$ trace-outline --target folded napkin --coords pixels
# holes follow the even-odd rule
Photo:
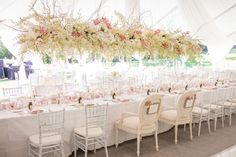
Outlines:
[[[32,114],[36,114],[44,112],[45,111],[41,108],[35,107],[37,108],[33,108],[30,112]]]

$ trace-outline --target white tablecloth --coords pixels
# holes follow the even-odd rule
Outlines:
[[[13,113],[10,111],[3,110],[5,111],[0,111],[0,157],[27,157],[27,143],[28,137],[34,134],[38,134],[38,125],[37,116],[35,115],[24,113]],[[77,107],[66,105],[52,105],[44,107],[46,109],[55,110],[66,109],[65,118],[65,133],[64,131],[65,151],[67,157],[72,153],[73,143],[72,133],[74,128],[77,127],[84,126],[85,119],[84,108],[82,107]],[[129,96],[130,102],[118,102],[116,103],[109,101],[106,102],[109,104],[108,109],[108,116],[106,132],[108,145],[115,145],[115,129],[114,124],[116,120],[118,120],[123,112],[132,112],[137,113],[139,104],[145,97],[145,95],[141,96]],[[177,94],[166,94],[163,100],[163,111],[171,108],[175,108],[179,95]],[[198,93],[199,101],[206,102],[215,97],[215,95],[211,93],[217,90],[206,90]],[[135,138],[136,136],[128,134],[124,132],[120,132],[119,137],[119,142],[122,142],[131,139]],[[172,126],[160,123],[159,126],[159,132],[164,132],[172,128]],[[218,89],[224,93],[229,92],[229,88]],[[104,101],[98,100],[94,100],[95,103],[104,103]]]

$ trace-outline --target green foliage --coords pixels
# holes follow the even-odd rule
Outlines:
[[[12,59],[14,57],[7,48],[6,48],[1,40],[1,37],[0,39],[0,59],[5,59],[3,58]]]
[[[52,58],[47,54],[43,54],[42,59],[44,64],[51,64],[52,62]]]

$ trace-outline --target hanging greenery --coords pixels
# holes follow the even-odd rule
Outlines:
[[[0,38],[0,59],[4,59],[5,58],[10,59],[15,58],[7,48],[6,48],[1,40],[1,36]]]

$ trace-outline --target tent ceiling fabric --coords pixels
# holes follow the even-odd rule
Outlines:
[[[100,11],[100,16],[106,16],[113,21],[115,21],[114,11],[117,11],[123,14],[127,17],[137,17],[140,12],[141,17],[141,21],[150,26],[158,28],[173,29],[171,30],[180,28],[184,30],[188,29],[206,41],[214,42],[217,46],[223,39],[227,44],[231,44],[232,41],[236,42],[236,23],[235,19],[236,11],[236,0],[118,0],[120,1],[114,0],[57,0],[58,4],[61,8],[63,12],[67,12],[73,10],[73,15],[77,17],[79,12],[84,19],[88,19],[95,10],[98,9],[100,2],[103,4]],[[0,20],[9,19],[16,21],[22,16],[26,16],[35,0],[0,0]],[[0,35],[3,41],[10,50],[15,54],[19,51],[16,45],[16,40],[17,32],[13,31],[8,28],[6,28],[0,24]],[[36,9],[40,9],[40,0],[38,0],[35,6]],[[186,18],[186,11],[190,15]],[[218,37],[219,41],[214,40]],[[48,1],[52,3],[52,0]]]
[[[236,41],[236,37],[232,35],[231,34],[231,33],[236,31],[236,23],[235,19],[236,11],[236,0],[200,0],[201,2],[207,10],[208,14],[213,18],[217,17],[218,15],[223,14],[216,19],[215,18],[215,22],[218,27],[223,33],[224,34],[229,37],[233,40]]]

